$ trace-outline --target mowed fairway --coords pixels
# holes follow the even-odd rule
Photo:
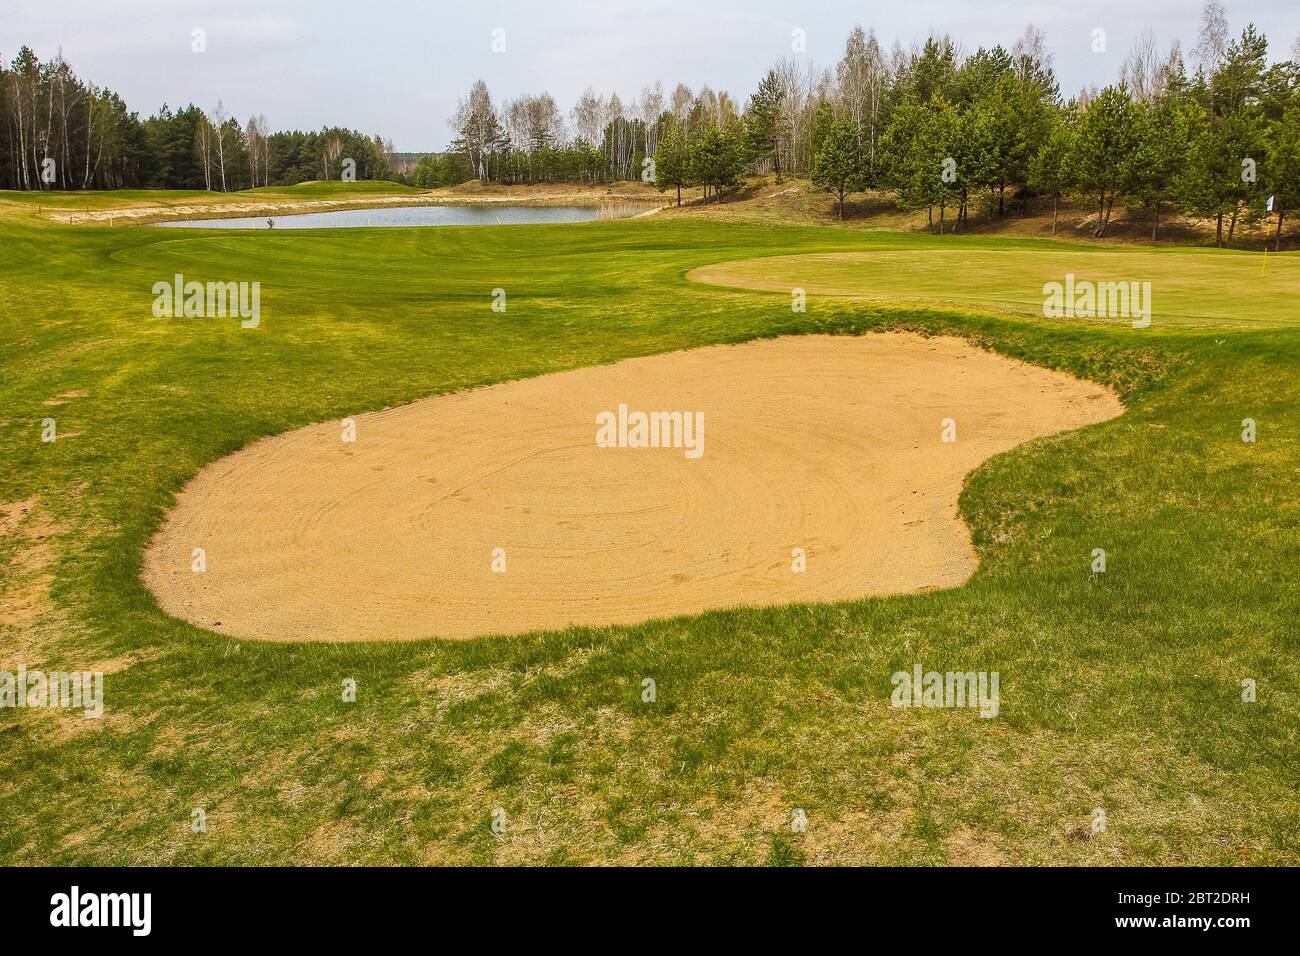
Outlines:
[[[1300,863],[1300,575],[1300,338],[1291,285],[1260,299],[1259,256],[1205,251],[1160,252],[1213,297],[1165,323],[1156,275],[1123,269],[1154,284],[1153,327],[987,313],[975,305],[991,290],[1034,304],[1022,260],[1038,252],[1054,257],[1042,276],[1091,275],[1110,252],[1057,245],[650,219],[575,225],[239,233],[49,225],[10,210],[0,222],[0,667],[105,671],[105,714],[0,709],[0,863],[864,863]],[[846,334],[892,329],[962,335],[988,349],[1113,386],[1128,406],[1120,418],[1019,446],[981,465],[960,496],[981,566],[965,586],[923,595],[718,611],[639,624],[454,641],[263,643],[205,631],[164,615],[140,579],[143,553],[178,491],[206,465],[260,438],[461,389],[704,345],[807,332]],[[779,256],[880,252],[919,269],[970,250],[983,265],[941,302],[894,285],[904,304],[824,294],[797,269],[757,275],[782,295],[688,281],[698,266]],[[261,325],[242,330],[237,319],[153,319],[151,287],[179,272],[194,280],[261,282]],[[927,670],[998,671],[1000,711],[890,708],[891,675],[920,663]],[[811,292],[807,313],[791,312],[788,281]],[[1294,275],[1294,255],[1269,256],[1269,275]],[[340,579],[334,599],[355,602],[355,582]],[[1090,573],[1095,548],[1107,551],[1106,573]],[[793,809],[807,813],[807,832],[791,832]],[[193,809],[206,810],[206,833],[191,831]],[[507,290],[507,312],[490,309],[496,288]],[[1241,441],[1244,418],[1258,425],[1254,444]],[[1106,810],[1105,832],[1091,831],[1094,808]],[[1236,301],[1239,322],[1217,319]],[[40,441],[50,417],[59,439]],[[1248,677],[1258,700],[1241,700]]]

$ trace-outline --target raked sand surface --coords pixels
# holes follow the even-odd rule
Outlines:
[[[983,351],[958,338],[883,332],[859,337],[799,336],[676,352],[490,386],[355,417],[355,442],[345,442],[341,422],[322,423],[265,439],[206,467],[186,486],[145,555],[144,578],[165,611],[205,628],[248,639],[327,641],[469,637],[585,625],[615,625],[733,606],[840,600],[957,586],[971,576],[978,562],[956,503],[966,475],[989,457],[1031,439],[1116,417],[1124,406],[1104,387]],[[685,448],[599,447],[597,417],[622,405],[631,410],[703,413],[702,455],[690,457]],[[190,570],[195,547],[206,552],[206,572]],[[945,418],[955,421],[956,442],[942,441]],[[795,572],[795,548],[806,553],[806,570]]]

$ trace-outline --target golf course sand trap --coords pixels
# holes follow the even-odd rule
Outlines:
[[[355,441],[345,441],[341,422],[318,424],[260,441],[205,468],[187,485],[145,555],[144,578],[166,611],[207,629],[245,638],[318,641],[472,637],[583,625],[613,625],[740,605],[839,600],[956,586],[970,577],[978,563],[956,503],[966,475],[991,456],[1034,438],[1113,418],[1124,410],[1116,395],[1101,386],[995,355],[956,339],[892,333],[857,337],[801,336],[695,349],[480,388],[355,417]],[[658,447],[637,447],[639,412],[685,412],[680,431],[665,428]],[[956,442],[942,441],[945,418],[955,422]],[[197,548],[204,551],[206,572],[191,571]],[[702,414],[703,431],[684,430]]]

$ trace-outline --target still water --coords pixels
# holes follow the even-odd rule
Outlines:
[[[626,218],[648,210],[650,206],[623,205],[577,206],[436,205],[430,206],[382,207],[377,208],[238,218],[200,219],[161,222],[156,225],[171,227],[247,229],[321,228],[382,226],[423,226],[564,223]]]

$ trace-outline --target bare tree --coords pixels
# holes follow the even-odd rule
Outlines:
[[[114,107],[117,98],[110,90],[92,85],[87,87],[86,96],[87,105],[86,116],[85,159],[82,189],[92,188],[97,179],[108,141],[113,137]]]
[[[529,148],[535,150],[564,143],[567,135],[563,116],[555,100],[549,93],[544,92],[538,96],[530,97],[528,101],[525,134]]]
[[[700,90],[696,97],[694,106],[707,122],[718,125],[719,107],[717,95],[706,83]]]
[[[250,116],[245,126],[244,137],[246,150],[249,162],[250,178],[250,188],[258,188],[258,164],[257,160],[258,140],[258,132],[254,116]]]
[[[214,136],[211,121],[206,113],[200,113],[197,122],[196,138],[195,143],[200,156],[200,160],[203,170],[205,189],[210,191],[212,187],[211,168],[211,161]]]
[[[376,133],[373,138],[373,142],[376,154],[384,169],[386,176],[390,178],[394,172],[405,172],[405,168],[399,168],[396,152],[392,140]]]
[[[40,170],[45,159],[50,157],[52,132],[54,121],[54,97],[46,90],[45,97],[45,118],[43,128],[37,128],[33,131],[37,134],[33,138],[33,164],[36,169]],[[44,189],[51,185],[45,182],[44,176],[38,175],[37,179],[40,187]],[[39,115],[34,102],[33,117]]]
[[[553,98],[547,92],[538,96],[524,95],[512,101],[504,101],[499,112],[501,123],[512,144],[516,147],[530,153],[563,140],[563,127]]]
[[[840,99],[858,133],[858,143],[862,144],[868,106],[869,71],[866,34],[860,25],[855,25],[848,38],[844,55],[836,66],[836,75]]]
[[[782,131],[782,166],[796,174],[809,174],[812,165],[811,144],[812,119],[817,105],[831,94],[832,86],[828,73],[818,71],[810,65],[803,65],[804,61],[786,56],[774,67],[782,92],[779,114]]]
[[[1200,32],[1194,53],[1199,69],[1203,71],[1207,77],[1213,74],[1223,60],[1230,40],[1225,8],[1218,0],[1206,0],[1202,10]]]
[[[328,181],[335,165],[342,156],[343,143],[340,137],[336,135],[329,135],[323,141],[321,147],[321,155],[324,171],[324,179]]]
[[[859,26],[855,26],[848,39],[844,55],[836,67],[837,93],[857,130],[859,146],[866,146],[871,164],[874,168],[876,150],[881,128],[881,110],[890,79],[889,65],[873,31],[866,32]]]
[[[649,84],[643,88],[636,103],[636,114],[643,124],[645,134],[645,155],[652,155],[655,151],[658,142],[660,117],[664,111],[665,98],[661,81],[656,81],[652,88]]]
[[[221,186],[223,192],[227,191],[226,166],[226,131],[225,127],[227,115],[220,99],[208,117],[213,128],[213,139],[215,146],[215,153]]]
[[[259,113],[256,118],[260,137],[260,160],[262,168],[262,179],[263,185],[269,185],[270,159],[270,143],[271,129],[266,117]]]
[[[674,118],[681,124],[683,129],[687,128],[691,108],[694,101],[694,96],[689,86],[679,82],[672,93],[670,105],[670,110]]]
[[[623,104],[617,93],[613,93],[605,104],[602,127],[602,131],[610,174],[615,177],[626,177],[632,150]],[[604,135],[607,130],[609,135]]]
[[[527,126],[526,116],[528,96],[526,95],[514,100],[504,100],[499,109],[499,117],[503,128],[513,144],[519,145],[525,143],[524,132]]]
[[[29,86],[35,85],[35,57],[30,49],[24,47],[15,61],[13,71],[9,74],[10,86],[16,132],[15,139],[18,174],[17,179],[23,189],[31,189],[27,159],[27,112],[25,107],[29,94]],[[34,92],[31,96],[34,101]]]
[[[456,113],[450,122],[458,134],[454,146],[465,152],[476,177],[487,182],[491,176],[490,158],[498,150],[508,144],[508,137],[502,127],[485,83],[479,79],[471,88],[469,97],[458,104]]]
[[[500,110],[500,118],[505,133],[511,144],[526,155],[527,171],[524,176],[525,180],[532,180],[534,173],[534,161],[539,151],[562,144],[565,140],[566,132],[562,115],[553,97],[545,92],[539,95],[524,95],[515,100],[504,102]]]
[[[592,88],[588,87],[579,98],[571,112],[576,135],[582,141],[590,145],[600,145],[605,106],[603,97],[597,95]]]
[[[263,187],[269,184],[269,126],[265,117],[261,115],[249,117],[245,130],[245,142],[249,163],[252,188],[259,186],[259,176]]]
[[[1014,65],[1022,82],[1030,78],[1026,70],[1034,64],[1038,64],[1047,69],[1051,68],[1053,61],[1053,54],[1048,51],[1046,33],[1032,24],[1028,24],[1022,34],[1013,45],[1012,50]]]
[[[91,161],[92,146],[98,133],[97,122],[99,116],[98,101],[98,90],[92,85],[87,91],[85,117],[86,132],[82,188],[88,190],[98,166],[98,155],[93,168]]]
[[[81,86],[72,75],[71,69],[64,59],[60,50],[57,57],[53,77],[58,100],[60,124],[59,131],[59,162],[58,174],[61,185],[65,189],[69,187],[71,129],[69,121],[82,94]]]
[[[1148,103],[1153,101],[1163,92],[1160,88],[1163,65],[1158,54],[1158,43],[1155,33],[1148,29],[1139,34],[1120,70],[1120,80],[1127,85],[1134,99]]]

